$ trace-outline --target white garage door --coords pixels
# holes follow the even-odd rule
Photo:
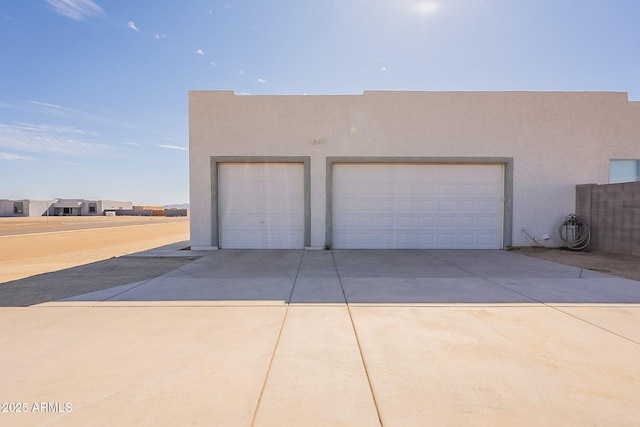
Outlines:
[[[498,249],[502,247],[503,197],[503,166],[492,164],[333,164],[332,205],[333,248],[381,248]]]
[[[304,165],[295,163],[221,163],[218,170],[219,216],[220,227],[219,246],[223,248],[250,248],[287,249],[304,247]]]

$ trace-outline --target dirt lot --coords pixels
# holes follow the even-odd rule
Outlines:
[[[10,281],[69,268],[138,252],[189,239],[189,219],[185,217],[171,218],[157,217],[36,217],[34,218],[0,218],[0,284]]]
[[[512,248],[514,252],[572,266],[640,281],[640,257],[629,255],[607,254],[603,253],[571,251],[566,249],[552,249],[537,247]]]

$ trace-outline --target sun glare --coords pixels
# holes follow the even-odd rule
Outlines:
[[[431,15],[438,11],[439,7],[438,3],[434,1],[420,1],[413,4],[413,10],[422,15]]]

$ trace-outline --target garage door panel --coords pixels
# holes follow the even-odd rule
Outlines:
[[[480,165],[416,164],[333,164],[333,205],[332,209],[333,247],[341,248],[500,248],[502,239],[503,166],[494,164]]]
[[[436,241],[436,235],[433,233],[421,233],[418,237],[417,241],[420,246],[431,247],[435,245]]]
[[[458,228],[465,229],[475,229],[477,226],[477,222],[475,217],[460,217],[458,221]]]
[[[448,246],[452,246],[455,242],[455,237],[453,233],[441,233],[437,235],[437,240],[439,245],[444,247]]]
[[[418,208],[420,213],[435,213],[436,211],[436,201],[434,200],[420,200],[418,204]]]
[[[399,214],[397,218],[397,227],[401,229],[404,228],[416,229],[418,227],[417,222],[418,224],[418,219],[415,215],[403,214]]]
[[[378,243],[385,245],[392,245],[394,242],[395,236],[392,234],[381,233],[378,237]]]
[[[386,215],[384,214],[379,216],[377,225],[382,229],[393,228],[395,224],[395,216],[391,215]]]
[[[304,248],[304,165],[295,163],[223,163],[219,165],[218,181],[220,234],[219,246],[224,248]]]
[[[398,200],[397,205],[398,210],[401,212],[415,212],[417,209],[417,205],[415,201],[413,200]]]
[[[457,237],[457,242],[460,246],[471,247],[475,246],[475,235],[473,234],[469,234],[460,233]]]
[[[455,207],[456,203],[455,200],[439,200],[438,203],[438,209],[437,207],[438,212],[443,213],[454,213],[455,211]]]
[[[497,219],[493,216],[479,216],[477,219],[477,229],[492,230],[498,228],[500,225]]]
[[[391,213],[395,211],[395,203],[392,201],[383,201],[377,200],[375,201],[374,202],[374,209],[375,209],[379,212],[389,212]]]
[[[478,212],[483,213],[498,214],[501,210],[501,202],[497,200],[478,200]]]
[[[475,197],[478,192],[477,189],[477,185],[475,184],[461,184],[457,186],[457,196],[462,197]]]
[[[496,236],[493,234],[480,234],[482,233],[478,234],[478,246],[481,248],[493,248],[500,243],[496,241]]]
[[[477,183],[475,192],[479,196],[500,197],[501,193],[500,189],[491,184],[478,184]]]
[[[359,226],[363,228],[370,228],[375,227],[376,223],[375,218],[373,214],[363,214],[359,216],[360,223]]]
[[[438,219],[438,223],[437,228],[441,230],[446,229],[451,229],[455,228],[455,218],[451,217],[439,217]]]
[[[427,229],[431,229],[435,228],[437,217],[435,216],[421,216],[419,217],[418,228],[421,230]]]
[[[438,195],[440,196],[447,197],[451,197],[456,196],[458,186],[456,185],[451,184],[447,185],[448,184],[444,184],[439,186],[438,191]]]
[[[462,201],[457,201],[457,212],[469,213],[475,213],[477,208],[476,209],[477,204],[475,200],[460,200]]]

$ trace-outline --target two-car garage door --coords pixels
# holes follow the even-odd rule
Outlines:
[[[360,163],[333,163],[332,168],[327,216],[333,248],[348,248],[495,249],[502,248],[504,189],[504,166],[500,164]],[[305,205],[305,165],[301,163],[220,163],[218,171],[218,196],[219,246],[223,248],[303,248],[305,244]]]
[[[346,163],[333,165],[332,190],[332,236],[334,248],[387,248],[498,249],[502,247],[502,240],[504,171],[502,164],[448,164]]]

